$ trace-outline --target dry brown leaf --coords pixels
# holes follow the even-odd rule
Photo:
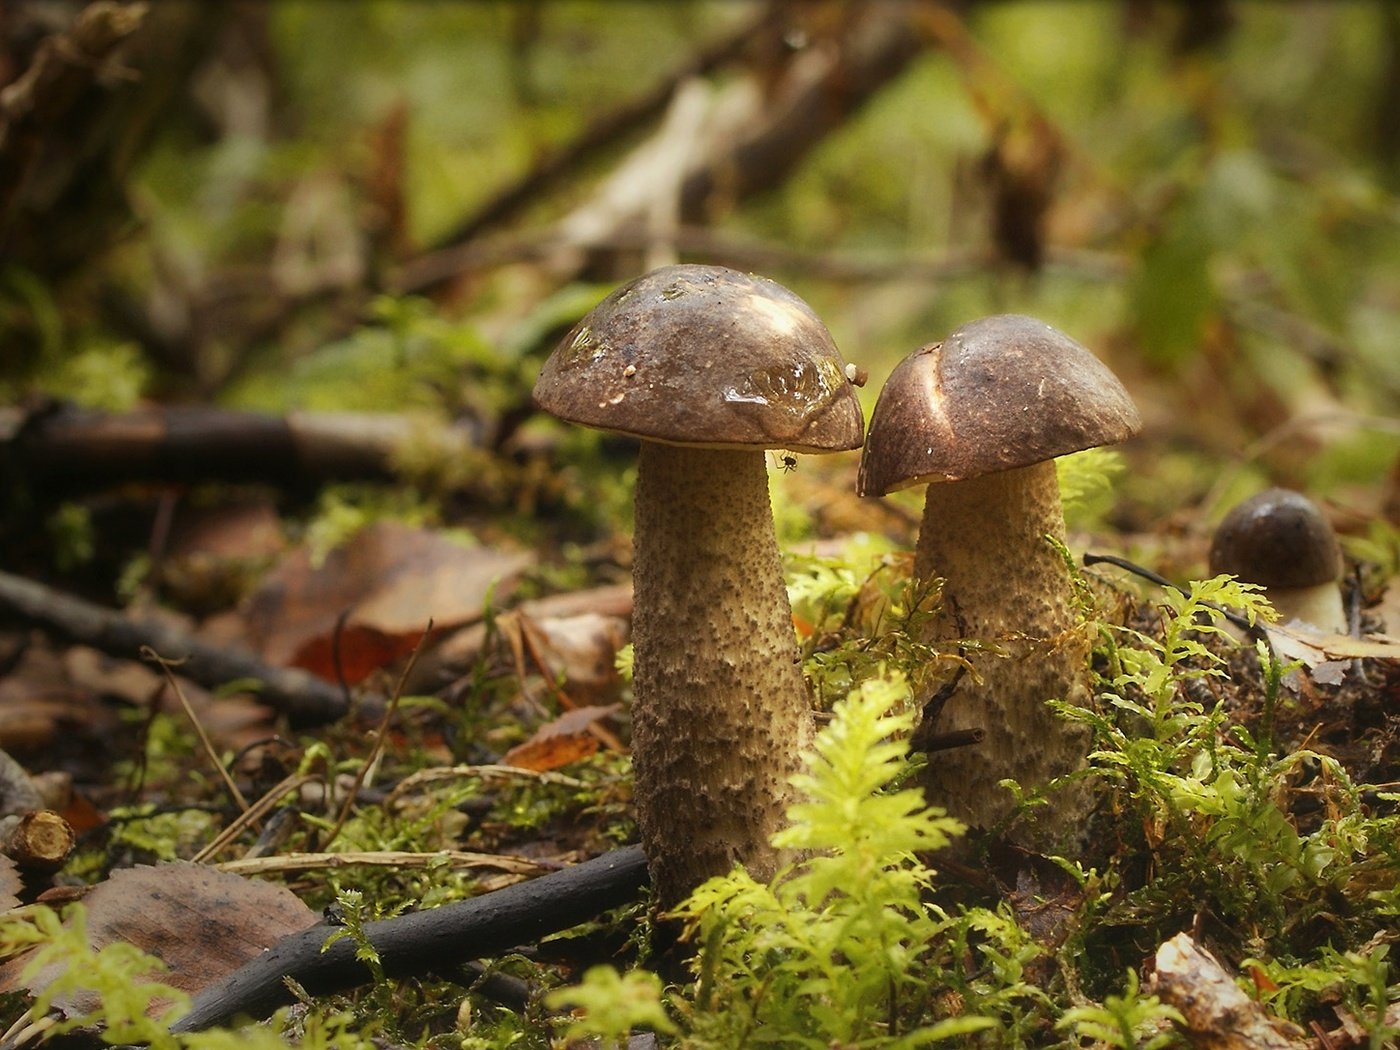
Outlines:
[[[628,622],[622,618],[591,613],[574,616],[534,618],[532,624],[535,629],[539,655],[552,675],[564,682],[564,687],[575,702],[615,695],[620,682],[616,666],[616,654],[626,643],[629,635]]]
[[[557,769],[594,753],[600,741],[591,731],[593,723],[618,711],[622,705],[614,704],[605,706],[590,706],[573,709],[543,726],[527,741],[511,749],[502,759],[502,764],[541,772]]]
[[[497,597],[532,560],[531,554],[461,546],[433,532],[386,521],[370,525],[315,566],[307,549],[295,550],[273,571],[247,605],[246,616],[251,642],[271,664],[301,666],[332,681],[336,678],[334,644],[337,619],[346,616],[339,643],[339,660],[346,680],[353,683],[414,649],[430,620],[441,631],[479,620],[490,588],[499,583]]]
[[[95,949],[123,940],[164,961],[169,971],[148,976],[193,995],[228,974],[288,934],[305,930],[319,918],[286,888],[187,862],[123,869],[93,888],[86,898],[88,943]],[[26,990],[35,994],[58,976],[54,968],[46,968],[26,982],[20,977],[27,957],[18,957],[0,967],[0,991]],[[81,994],[54,1004],[66,1011],[86,1011],[96,1004]]]
[[[70,679],[62,652],[41,641],[27,646],[17,665],[0,679],[0,748],[19,755],[48,747],[57,737],[102,739],[116,728],[116,719],[92,691]]]
[[[72,683],[97,694],[116,697],[137,706],[144,706],[157,696],[164,710],[176,713],[181,720],[185,717],[177,699],[166,687],[166,678],[156,666],[112,657],[91,648],[74,645],[63,654],[64,666]],[[186,679],[180,679],[180,688],[210,739],[219,746],[237,750],[269,734],[276,718],[275,709],[246,694],[216,697],[212,692]]]
[[[1381,634],[1375,634],[1358,637],[1324,632],[1297,621],[1286,624],[1269,624],[1264,627],[1275,645],[1275,649],[1294,659],[1301,659],[1311,667],[1326,661],[1358,659],[1400,660],[1400,639]]]

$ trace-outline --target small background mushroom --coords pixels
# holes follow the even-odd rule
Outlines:
[[[1245,582],[1262,585],[1282,622],[1300,620],[1326,632],[1345,634],[1349,628],[1340,590],[1343,562],[1342,552],[1333,528],[1316,505],[1300,492],[1271,487],[1237,504],[1221,521],[1214,534],[1208,558],[1211,574],[1230,574]]]

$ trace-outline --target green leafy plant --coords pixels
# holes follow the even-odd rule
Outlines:
[[[1376,887],[1400,873],[1395,836],[1397,817],[1368,812],[1362,791],[1336,759],[1302,748],[1279,755],[1271,737],[1282,667],[1262,642],[1254,647],[1259,666],[1246,685],[1253,691],[1244,711],[1232,711],[1203,683],[1227,679],[1225,652],[1235,643],[1224,627],[1227,608],[1252,622],[1268,610],[1257,590],[1221,576],[1165,597],[1161,637],[1124,627],[1110,630],[1101,712],[1060,705],[1067,717],[1089,722],[1097,737],[1088,775],[1106,784],[1118,850],[1109,860],[1122,880],[1115,901],[1102,912],[1099,938],[1109,929],[1142,928],[1145,947],[1180,929],[1192,915],[1208,915],[1233,931],[1243,931],[1256,955],[1262,946],[1279,958],[1305,958],[1318,950],[1319,927],[1338,949],[1363,943],[1384,927],[1383,902],[1375,898]],[[1345,969],[1335,953],[1318,964],[1340,984]],[[1305,796],[1316,815],[1301,820],[1294,805]]]
[[[620,973],[612,967],[599,965],[586,970],[581,984],[552,992],[544,1000],[550,1009],[571,1008],[579,1012],[568,1027],[566,1038],[571,1042],[592,1037],[598,1040],[604,1050],[613,1050],[626,1044],[629,1033],[635,1028],[645,1028],[660,1033],[673,1033],[678,1030],[664,1008],[661,979],[650,971],[638,970]]]
[[[1072,1030],[1077,1037],[1095,1040],[1097,1045],[1132,1050],[1159,1050],[1172,1044],[1176,1040],[1169,1023],[1183,1021],[1180,1011],[1161,1002],[1157,996],[1141,994],[1137,972],[1130,969],[1127,973],[1125,990],[1122,995],[1108,995],[1103,1003],[1070,1008],[1061,1016],[1056,1028]]]
[[[892,674],[863,684],[835,707],[832,721],[819,733],[805,772],[794,781],[805,799],[791,808],[792,826],[775,837],[775,845],[809,855],[765,886],[740,869],[701,885],[676,911],[698,948],[693,993],[672,999],[686,1046],[726,1048],[777,1043],[798,1046],[919,1046],[995,1027],[995,1020],[966,1012],[947,1017],[928,993],[922,968],[939,947],[946,917],[923,902],[934,874],[919,856],[945,845],[962,830],[955,821],[926,806],[919,790],[891,788],[901,775],[912,718],[904,679]],[[628,998],[651,981],[629,984],[600,971],[587,977],[582,995],[571,989],[562,998],[587,1005],[595,1034],[622,1037],[606,1018],[636,1007]]]

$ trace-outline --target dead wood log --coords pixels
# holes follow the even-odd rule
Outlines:
[[[1184,1033],[1191,1045],[1199,1050],[1303,1050],[1313,1045],[1300,1028],[1270,1014],[1263,1006],[1246,995],[1210,952],[1196,945],[1188,933],[1182,933],[1161,945],[1156,956],[1155,971],[1150,990],[1164,1002],[1180,1011],[1184,1019]]]
[[[364,933],[379,955],[385,974],[394,978],[446,971],[477,959],[492,956],[586,921],[634,899],[646,880],[646,863],[639,846],[613,851],[578,865],[472,899],[366,924]],[[286,983],[288,977],[314,996],[343,991],[372,980],[370,969],[357,957],[358,945],[347,936],[324,948],[332,929],[320,925],[283,939],[224,980],[196,995],[189,1012],[172,1027],[175,1032],[198,1031],[243,1016],[261,1018],[293,1000]]]
[[[179,484],[210,482],[251,482],[283,487],[314,485],[337,480],[387,480],[393,477],[396,455],[414,443],[431,443],[442,456],[456,456],[481,443],[481,436],[464,427],[425,428],[406,416],[376,413],[294,413],[278,416],[205,407],[160,407],[115,415],[64,405],[37,411],[11,424],[12,434],[0,444],[0,461],[11,479],[23,479],[50,498],[65,492],[134,481]]]
[[[207,688],[217,689],[231,682],[250,679],[260,681],[259,699],[287,715],[295,725],[319,724],[336,720],[347,714],[349,706],[342,690],[302,669],[270,666],[248,651],[212,646],[169,624],[138,620],[12,574],[0,572],[0,614],[9,614],[58,635],[120,658],[143,659],[143,650],[152,650],[163,658],[180,662],[176,673]],[[370,716],[383,699],[364,698],[362,710]]]

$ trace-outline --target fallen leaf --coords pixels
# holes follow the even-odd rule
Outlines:
[[[1274,646],[1276,652],[1291,659],[1301,660],[1311,668],[1326,661],[1364,659],[1400,660],[1400,640],[1382,633],[1357,637],[1321,631],[1299,621],[1292,621],[1287,624],[1267,624],[1264,628]]]
[[[124,940],[165,962],[169,971],[146,975],[193,995],[224,977],[286,935],[306,929],[319,918],[286,887],[246,878],[189,862],[124,868],[93,888],[85,897],[88,943],[95,949]],[[26,981],[21,975],[28,958],[23,955],[0,966],[0,991],[26,990],[35,994],[57,978],[57,967],[46,967]],[[54,1003],[66,1012],[86,1012],[96,1005],[95,995],[80,993]]]
[[[309,550],[301,548],[284,559],[247,603],[246,616],[251,642],[271,664],[299,666],[332,681],[336,678],[336,623],[345,615],[338,646],[340,667],[350,684],[412,651],[431,619],[436,630],[446,630],[482,619],[486,598],[498,584],[497,598],[532,560],[531,554],[461,546],[433,532],[386,521],[370,525],[315,566]]]
[[[594,753],[600,742],[590,729],[593,723],[618,711],[622,705],[614,705],[580,707],[569,711],[538,729],[530,739],[507,752],[502,759],[502,764],[540,772],[557,769]]]

